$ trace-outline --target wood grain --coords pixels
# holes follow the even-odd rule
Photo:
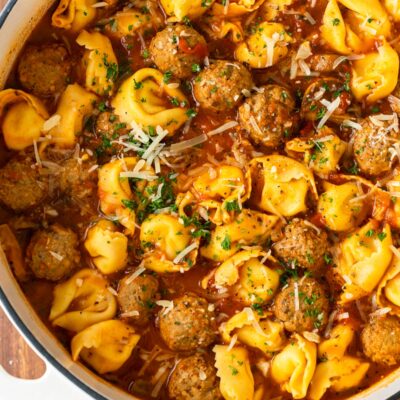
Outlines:
[[[44,362],[31,350],[29,346],[16,330],[0,308],[0,363],[7,372],[16,377],[27,379],[36,379],[40,377],[44,374],[46,368]],[[0,9],[2,9],[7,2],[7,0],[0,0]]]

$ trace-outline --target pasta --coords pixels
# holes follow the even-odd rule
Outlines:
[[[362,220],[365,215],[365,207],[363,202],[360,198],[360,193],[359,186],[354,182],[350,182],[339,185],[335,185],[325,181],[324,186],[325,192],[320,195],[318,206],[318,211],[321,215],[327,227],[331,230],[341,232],[348,231],[357,227],[358,223]]]
[[[374,0],[367,3],[361,1],[337,0],[329,0],[323,16],[323,24],[321,28],[322,37],[332,49],[342,54],[349,54],[353,51],[360,52],[366,51],[371,44],[372,39],[381,35],[386,37],[390,35],[390,24],[387,13],[378,0]],[[348,8],[344,18],[338,4],[341,4]]]
[[[140,338],[140,337],[131,326],[123,322],[116,320],[110,320],[97,323],[87,328],[76,335],[72,340],[71,344],[72,356],[75,361],[80,357],[92,367],[100,374],[116,371],[127,361]]]
[[[252,34],[245,42],[238,45],[235,52],[235,58],[239,61],[247,63],[253,68],[264,68],[271,67],[287,55],[288,51],[287,45],[292,42],[292,38],[286,33],[283,24],[278,23],[263,22],[259,27],[256,33]]]
[[[240,251],[224,262],[216,269],[214,278],[216,285],[221,286],[227,285],[231,286],[237,283],[237,297],[245,304],[250,305],[256,303],[262,303],[272,299],[279,286],[279,274],[259,261],[257,257],[269,255],[257,249]]]
[[[188,101],[181,91],[169,85],[163,84],[163,75],[159,70],[145,68],[138,71],[124,82],[112,102],[116,114],[120,117],[121,121],[125,122],[129,124],[133,121],[144,126],[159,126],[168,131],[170,136],[188,120],[187,107]],[[172,108],[165,106],[164,95],[175,99],[180,106]]]
[[[364,99],[368,102],[374,102],[387,96],[394,90],[398,81],[399,63],[399,57],[396,51],[384,40],[382,45],[378,47],[377,51],[372,53],[367,54],[364,58],[354,61],[352,69],[351,89],[355,97],[359,100]]]
[[[114,273],[124,268],[127,264],[128,250],[128,240],[126,236],[119,232],[115,226],[111,221],[101,220],[88,230],[87,238],[84,245],[92,258],[95,265],[103,274],[109,274]]]
[[[57,8],[52,15],[52,25],[58,28],[62,28],[76,32],[84,28],[92,22],[96,17],[97,12],[93,6],[98,0],[61,0]]]
[[[309,395],[312,400],[319,400],[330,387],[336,392],[341,392],[349,389],[358,386],[368,371],[370,364],[357,358],[345,355],[347,349],[354,338],[354,330],[351,326],[339,324],[333,329],[329,338],[319,344],[318,349],[318,354],[326,360],[318,364],[312,380]]]
[[[344,291],[340,299],[345,303],[360,298],[370,293],[378,284],[390,264],[392,257],[391,247],[392,243],[391,231],[389,225],[385,224],[381,230],[378,230],[377,223],[372,220],[359,229],[342,242],[340,246],[340,254],[338,257],[338,271],[345,281]]]
[[[278,219],[277,217],[249,210],[243,210],[232,223],[219,226],[212,232],[210,241],[208,245],[201,248],[201,255],[208,259],[216,261],[224,261],[234,254],[240,249],[240,245],[258,245],[265,241],[271,233],[271,230],[276,223]]]
[[[238,341],[251,347],[257,348],[263,352],[269,357],[275,352],[279,351],[284,347],[286,340],[282,324],[263,317],[259,318],[250,308],[244,308],[242,311],[231,318],[221,327],[221,332],[224,342],[228,344],[232,341],[233,334],[237,335]]]
[[[277,383],[281,385],[282,389],[290,393],[294,399],[301,399],[305,397],[316,367],[317,349],[315,344],[305,339],[297,334],[294,336],[292,344],[288,344],[280,353],[273,358],[271,365],[271,376]]]
[[[22,150],[32,145],[34,141],[37,141],[41,135],[42,129],[45,122],[49,116],[47,110],[40,100],[29,94],[19,90],[6,89],[0,92],[0,110],[1,128],[5,143],[8,148],[12,150]]]
[[[94,108],[94,104],[97,100],[97,96],[88,92],[77,84],[72,84],[67,87],[60,99],[55,115],[59,116],[59,121],[56,126],[48,132],[51,137],[50,141],[56,144],[60,147],[71,147],[75,145],[77,141],[77,136],[82,130],[84,122],[84,117],[92,112]]]
[[[325,128],[324,133],[320,135],[312,141],[305,141],[297,138],[291,141],[286,144],[286,149],[288,153],[304,153],[304,162],[321,177],[328,176],[329,173],[336,172],[338,167],[339,162],[347,147],[347,144],[343,141],[329,129]]]
[[[212,11],[213,15],[223,15],[227,17],[236,17],[252,12],[256,10],[263,4],[264,0],[239,0],[226,3],[222,1],[216,1],[213,6]]]
[[[394,257],[392,262],[383,278],[379,284],[377,291],[377,301],[378,305],[382,308],[390,307],[390,312],[394,314],[398,315],[400,311],[400,263],[398,257]]]
[[[78,272],[65,282],[57,285],[54,291],[54,298],[49,318],[53,325],[66,329],[73,332],[79,332],[88,327],[99,322],[107,320],[115,316],[117,309],[116,301],[114,296],[108,289],[108,282],[93,270],[85,269]],[[70,308],[73,303],[76,304],[72,310]]]
[[[190,19],[194,19],[199,17],[206,12],[215,0],[209,0],[205,1],[199,0],[192,1],[186,0],[161,0],[161,4],[168,15],[174,17],[174,20],[181,21],[186,17]]]
[[[115,55],[110,41],[108,37],[97,32],[90,33],[86,31],[82,31],[77,39],[77,43],[81,46],[85,47],[86,51],[82,61],[86,76],[85,82],[86,84],[86,89],[100,95],[106,95],[112,92],[118,72],[118,62]]]
[[[309,189],[314,196],[317,196],[317,191],[312,173],[302,164],[294,160],[283,156],[273,155],[265,157],[253,159],[250,164],[253,186],[258,185],[263,182],[262,192],[255,198],[251,200],[255,205],[265,211],[270,212],[276,215],[286,217],[295,215],[306,210],[306,199]]]
[[[134,157],[128,157],[121,160],[115,160],[103,166],[99,171],[99,182],[98,187],[101,211],[108,216],[115,216],[118,221],[126,228],[125,233],[129,235],[133,234],[135,230],[136,213],[131,206],[131,202],[134,197],[130,186],[128,178],[122,178],[121,175],[125,170],[134,169],[139,161]],[[146,188],[152,186],[151,182],[142,181],[137,184],[137,193],[145,192]],[[154,170],[144,165],[142,172],[154,177]]]
[[[198,247],[198,241],[193,241],[190,233],[190,229],[182,224],[179,219],[173,216],[159,214],[161,215],[150,215],[142,224],[140,236],[141,243],[145,253],[144,258],[144,266],[149,269],[153,270],[160,273],[184,271],[190,268],[196,262]],[[186,255],[187,249],[189,251]]]
[[[225,400],[252,400],[254,392],[254,380],[250,366],[248,353],[246,349],[241,347],[235,347],[229,351],[228,346],[218,345],[213,348],[216,360],[217,375],[220,379],[220,389]]]

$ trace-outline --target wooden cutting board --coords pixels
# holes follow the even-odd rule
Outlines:
[[[31,349],[15,329],[0,307],[0,363],[8,373],[16,377],[27,379],[36,379],[42,376],[45,371],[45,365]],[[8,0],[0,0],[0,8],[1,10]]]

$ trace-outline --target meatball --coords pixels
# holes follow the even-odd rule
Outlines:
[[[365,326],[361,333],[361,341],[364,353],[370,359],[378,364],[390,366],[394,365],[400,362],[400,320],[396,317],[388,315],[383,317],[378,317],[371,320]]]
[[[205,356],[198,353],[194,355],[183,359],[177,364],[170,377],[168,385],[169,398],[177,400],[216,400],[223,399],[219,389],[219,384],[215,369],[212,362],[205,358]]]
[[[314,329],[323,330],[327,323],[329,312],[329,302],[327,292],[323,285],[319,283],[315,278],[304,277],[299,280],[290,279],[287,284],[275,298],[274,310],[275,316],[283,322],[286,329],[291,332],[296,332],[313,331]]]
[[[40,175],[41,168],[35,165],[35,161],[30,157],[22,159],[18,157],[10,160],[0,171],[0,201],[6,206],[15,211],[22,211],[27,210],[39,205],[47,196],[49,192],[49,185],[48,180],[45,175]]]
[[[63,91],[67,84],[71,73],[72,65],[67,49],[62,44],[48,44],[40,46],[31,45],[26,48],[19,63],[18,69],[19,79],[23,87],[37,96],[48,97],[55,95]]]
[[[295,107],[295,101],[289,92],[284,88],[277,85],[269,85],[262,88],[262,93],[257,93],[246,100],[239,108],[239,120],[242,128],[246,130],[255,144],[263,144],[264,146],[273,148],[278,146],[283,143],[284,139],[291,136],[296,126],[295,116],[293,112]]]
[[[394,130],[388,130],[388,122],[381,121],[386,126],[376,126],[369,118],[361,122],[362,128],[355,131],[353,137],[354,141],[353,146],[354,157],[359,167],[363,173],[372,176],[377,176],[390,170],[391,166],[391,154],[390,149],[397,137],[397,135]]]
[[[243,91],[250,90],[253,86],[252,76],[248,70],[241,64],[237,62],[225,61],[219,60],[212,64],[201,72],[195,80],[193,89],[195,98],[200,104],[202,108],[217,112],[233,109],[239,102],[243,95]]]
[[[300,267],[315,271],[319,270],[324,265],[324,256],[328,250],[328,238],[326,232],[322,230],[318,231],[311,225],[308,225],[306,221],[301,219],[295,218],[289,224],[284,227],[283,238],[274,244],[273,249],[276,256],[280,259],[288,263],[297,263]]]
[[[309,59],[307,61],[309,64],[311,70],[313,71],[325,73],[330,73],[334,71],[335,70],[334,65],[338,58],[336,54],[314,54],[316,55],[311,55]]]
[[[122,314],[127,313],[131,313],[137,311],[138,315],[129,316],[130,320],[140,325],[144,325],[149,322],[151,311],[155,304],[154,302],[159,286],[158,280],[154,276],[148,275],[140,275],[131,282],[129,276],[121,280],[118,289],[118,300]]]
[[[61,165],[59,180],[60,190],[64,193],[71,197],[79,199],[85,199],[95,194],[97,185],[97,173],[90,168],[93,167],[93,163],[85,162],[79,162],[79,160],[75,158],[71,158],[64,161]]]
[[[392,316],[385,316],[372,319],[363,329],[361,333],[361,340],[364,354],[374,362],[383,365],[392,366],[400,362],[400,321],[398,317]]]
[[[52,281],[57,281],[68,277],[77,266],[80,261],[80,253],[78,249],[79,244],[77,235],[70,229],[56,224],[45,230],[39,230],[33,236],[27,250],[28,263],[35,276],[40,279],[46,279]]]
[[[152,41],[150,47],[150,51],[153,61],[159,69],[165,72],[169,71],[178,78],[187,78],[191,76],[193,72],[196,72],[197,66],[202,64],[205,57],[208,53],[207,45],[204,37],[191,27],[177,24],[169,26],[155,36]]]
[[[170,349],[181,351],[188,351],[206,347],[213,343],[216,337],[215,313],[208,308],[208,304],[206,300],[193,294],[189,294],[173,300],[173,310],[160,312],[159,324],[161,335]]]

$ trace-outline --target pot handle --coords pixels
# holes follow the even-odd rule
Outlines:
[[[46,361],[46,371],[41,378],[34,380],[25,380],[13,377],[6,372],[4,368],[0,365],[0,385],[2,396],[5,395],[5,398],[17,400],[27,400],[25,399],[36,400],[93,400],[93,398],[84,392],[66,378],[50,364]]]

